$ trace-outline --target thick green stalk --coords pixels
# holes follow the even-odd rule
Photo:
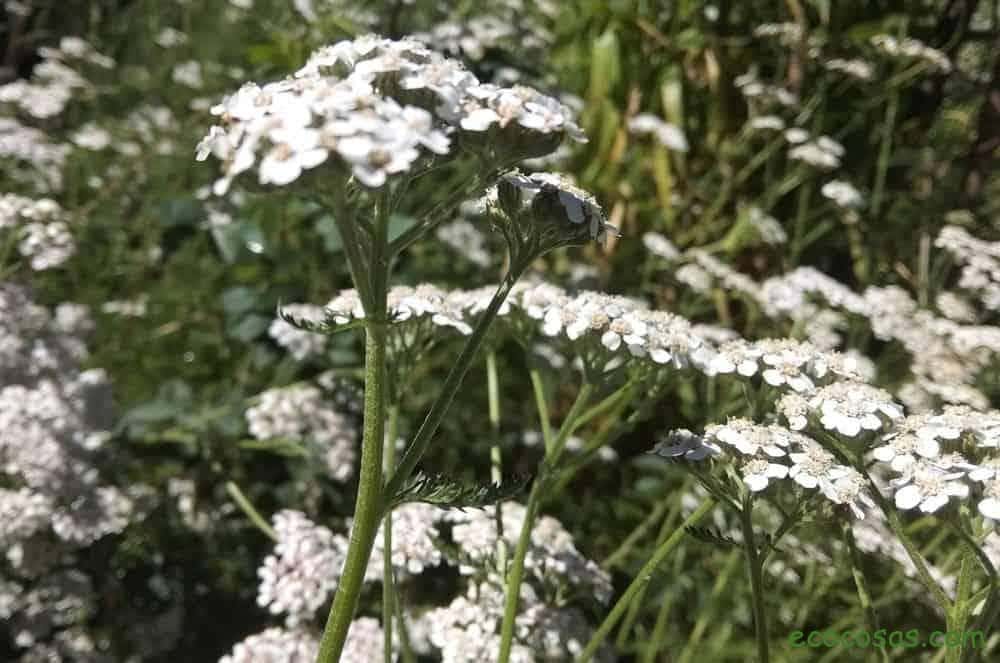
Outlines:
[[[376,225],[368,267],[372,273],[366,275],[370,286],[370,301],[364,302],[366,318],[364,417],[358,491],[352,528],[344,568],[331,607],[321,640],[317,663],[335,663],[339,660],[354,614],[382,513],[382,453],[385,442],[386,379],[386,356],[388,327],[387,300],[389,264],[387,235],[388,229],[388,208],[386,196],[382,196],[376,210]]]
[[[473,331],[452,367],[439,394],[411,442],[407,447],[395,471],[387,484],[385,493],[386,499],[391,499],[402,487],[424,454],[453,400],[494,319],[524,267],[512,265],[511,269],[500,284],[487,308],[480,316]]]
[[[972,591],[972,578],[975,565],[973,552],[966,550],[961,559],[955,601],[946,621],[946,629],[952,633],[964,633],[971,610],[970,599]],[[963,659],[964,639],[961,645],[956,647],[946,647],[945,658],[946,663],[958,663]]]
[[[382,603],[384,642],[384,663],[393,663],[393,618],[396,601],[395,585],[392,564],[392,514],[391,510],[385,513],[383,521],[383,564]],[[399,413],[399,404],[393,404],[388,409],[388,421],[385,439],[383,462],[384,476],[389,476],[394,468],[395,460],[395,444],[397,433]]]
[[[767,663],[769,659],[769,639],[766,610],[764,604],[762,565],[752,522],[752,496],[748,496],[744,501],[743,507],[740,512],[745,552],[751,584],[755,630],[758,655],[758,663]]]
[[[715,507],[716,499],[708,496],[697,509],[658,547],[627,588],[608,615],[597,629],[575,663],[586,663],[591,660],[631,603],[634,597],[651,579],[657,568],[682,541],[686,528],[695,525]]]

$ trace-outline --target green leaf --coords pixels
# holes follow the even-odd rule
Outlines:
[[[272,322],[272,318],[257,314],[251,314],[244,317],[234,324],[228,325],[226,331],[228,336],[244,342],[249,342],[257,338],[266,331]]]
[[[482,508],[512,498],[523,490],[530,478],[526,476],[513,478],[503,482],[486,484],[464,483],[441,474],[431,475],[420,473],[410,479],[407,483],[390,501],[389,509],[408,502],[421,502],[435,505],[444,508],[456,508],[462,510],[466,508]]]
[[[221,296],[223,308],[227,315],[232,316],[239,316],[254,310],[260,300],[260,295],[256,289],[244,286],[238,286],[227,289],[223,292]]]
[[[316,219],[314,226],[314,230],[319,234],[322,239],[324,249],[332,253],[337,253],[343,250],[343,242],[335,221],[334,217],[328,214],[324,214]]]
[[[719,532],[710,528],[688,526],[685,530],[689,535],[703,542],[715,545],[740,547],[742,545],[733,539],[725,536]]]
[[[196,226],[203,218],[204,213],[200,202],[192,198],[174,198],[162,202],[159,209],[159,215],[161,224],[167,227]]]
[[[273,438],[264,440],[252,439],[246,439],[239,442],[239,448],[257,451],[263,451],[286,457],[307,457],[310,455],[308,450],[299,441],[288,438]]]
[[[592,50],[591,70],[589,93],[591,100],[606,99],[614,85],[619,81],[621,74],[621,65],[619,51],[619,41],[612,25],[595,41]]]
[[[263,254],[267,248],[263,233],[257,223],[246,221],[236,221],[227,225],[212,227],[211,232],[214,240],[225,262],[233,263],[248,254]]]
[[[391,214],[388,226],[388,238],[390,243],[399,237],[416,223],[416,219],[412,216],[400,214]]]

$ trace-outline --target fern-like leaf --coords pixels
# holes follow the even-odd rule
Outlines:
[[[741,544],[733,539],[725,536],[716,530],[710,528],[689,526],[685,528],[686,532],[693,537],[703,542],[716,545],[735,546],[740,546]]]
[[[301,330],[319,334],[334,335],[350,329],[359,327],[364,324],[364,319],[356,319],[346,323],[338,322],[332,312],[324,309],[324,318],[320,320],[294,316],[279,304],[277,310],[277,315],[288,324]]]
[[[528,476],[514,477],[499,483],[480,484],[472,483],[464,483],[444,475],[419,473],[408,481],[391,500],[389,506],[393,508],[408,502],[421,502],[435,505],[442,508],[455,508],[461,510],[468,508],[482,508],[512,498],[523,490],[529,480]]]

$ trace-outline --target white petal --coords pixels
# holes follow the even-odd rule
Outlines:
[[[897,507],[906,510],[912,509],[920,503],[923,498],[919,488],[914,485],[907,485],[896,492],[894,499]]]

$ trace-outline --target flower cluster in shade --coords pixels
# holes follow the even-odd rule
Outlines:
[[[216,194],[226,193],[234,177],[254,168],[262,184],[286,185],[325,162],[341,164],[359,183],[368,188],[383,187],[391,176],[412,171],[428,157],[449,155],[463,135],[487,135],[499,131],[516,143],[542,140],[553,149],[565,134],[582,141],[583,136],[565,105],[531,88],[520,86],[505,88],[481,82],[458,62],[436,53],[414,39],[392,40],[369,35],[318,49],[293,77],[259,86],[249,82],[211,110],[221,120],[198,145],[197,157],[200,161],[212,153],[223,162],[224,176],[215,183]]]
[[[15,104],[20,111],[38,119],[48,119],[62,114],[66,106],[83,91],[91,88],[91,83],[77,70],[89,66],[110,69],[115,65],[114,60],[95,51],[91,45],[79,37],[67,36],[62,38],[57,47],[43,47],[39,49],[40,62],[33,67],[31,80],[18,79],[0,86],[0,103]]]
[[[309,384],[297,384],[287,387],[270,389],[258,395],[253,405],[246,410],[245,417],[250,434],[256,439],[263,440],[285,439],[303,443],[328,476],[337,481],[346,481],[353,475],[358,453],[357,425],[353,416],[340,410],[319,387]]]
[[[30,649],[70,655],[99,654],[94,640],[84,626],[97,607],[98,595],[92,577],[82,570],[88,547],[102,538],[122,532],[139,515],[149,492],[139,483],[124,490],[106,481],[100,460],[111,452],[105,448],[114,414],[109,382],[101,369],[82,370],[88,353],[84,339],[94,326],[85,307],[65,302],[52,310],[35,303],[26,287],[0,282],[0,546],[4,555],[0,570],[0,617],[6,622],[14,651]]]
[[[403,583],[441,565],[458,566],[465,588],[446,605],[425,607],[420,615],[411,615],[409,630],[427,637],[414,637],[414,647],[450,663],[475,660],[476,652],[495,654],[503,608],[503,588],[493,560],[499,537],[493,510],[445,511],[428,504],[405,504],[393,510],[391,563],[396,582]],[[278,542],[259,568],[258,603],[274,615],[284,615],[284,628],[272,628],[238,643],[222,661],[248,661],[271,650],[278,660],[298,660],[294,655],[315,655],[317,611],[328,602],[336,589],[346,556],[347,537],[315,523],[299,511],[284,510],[275,514],[271,522]],[[517,622],[515,650],[524,661],[560,660],[578,654],[593,632],[586,615],[569,601],[572,596],[586,596],[606,605],[612,594],[611,577],[578,551],[571,536],[556,519],[543,517],[536,521],[526,559],[527,582],[522,587],[522,607]],[[376,640],[381,648],[381,632],[378,621],[360,617],[352,625],[343,661],[368,661],[359,652],[381,652],[367,647]],[[525,506],[509,502],[502,504],[504,543],[512,550],[525,516]],[[380,537],[376,542],[365,582],[382,581],[384,548]]]
[[[945,226],[940,232],[934,244],[948,252],[961,267],[960,279],[957,287],[972,294],[980,305],[988,311],[996,312],[1000,311],[1000,242],[991,242],[979,239],[961,227],[955,226]]]
[[[18,253],[28,261],[32,270],[41,271],[60,266],[70,258],[76,251],[75,241],[67,223],[63,209],[54,201],[47,198],[33,199],[13,194],[0,195],[0,242],[6,242],[8,234],[13,234],[17,242]]]
[[[976,323],[977,317],[973,304],[977,301],[988,310],[991,274],[999,275],[994,257],[998,252],[994,244],[977,239],[958,229],[946,227],[937,243],[957,256],[963,267],[959,288],[974,294],[973,300],[945,290],[936,300],[938,311],[922,307],[904,290],[895,286],[870,286],[861,293],[808,265],[758,282],[701,249],[678,250],[662,235],[648,232],[642,240],[655,258],[674,267],[674,278],[695,292],[707,296],[716,288],[751,302],[770,318],[789,320],[802,328],[808,341],[825,351],[843,346],[844,334],[852,320],[860,319],[870,326],[876,339],[896,342],[909,353],[911,379],[899,392],[899,396],[910,409],[930,409],[938,402],[969,405],[978,409],[988,408],[988,399],[976,386],[978,374],[1000,355],[1000,327]],[[856,356],[857,368],[868,380],[875,376],[872,361]]]

